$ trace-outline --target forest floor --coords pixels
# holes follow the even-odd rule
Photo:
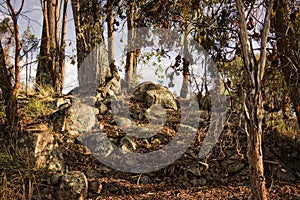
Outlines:
[[[140,174],[136,174],[117,171],[106,166],[90,155],[85,155],[78,153],[74,153],[79,147],[74,144],[63,149],[63,153],[70,170],[78,170],[86,173],[90,184],[96,186],[93,191],[98,191],[100,195],[90,193],[90,199],[248,199],[250,196],[250,184],[248,164],[246,153],[247,149],[245,132],[236,123],[240,121],[239,116],[231,117],[225,127],[217,143],[209,155],[204,159],[200,160],[197,156],[206,132],[200,131],[190,147],[182,157],[166,167],[157,171]],[[264,140],[263,144],[266,184],[269,194],[269,199],[287,199],[300,200],[300,133],[289,128],[289,123],[295,123],[290,120],[285,122],[285,128],[278,132],[282,122],[272,124],[272,126],[265,127]],[[143,152],[143,149],[158,149],[161,145],[165,145],[172,140],[173,135],[168,130],[164,129],[159,133],[166,137],[158,137],[161,142],[150,141],[146,146],[142,139],[135,141],[137,145],[137,150]],[[109,123],[113,117],[109,115],[102,119],[102,123],[105,132],[109,137],[114,139],[116,145],[120,145],[120,139],[122,136],[115,126]]]
[[[104,165],[91,154],[83,151],[84,147],[81,142],[70,143],[64,142],[60,143],[65,163],[69,171],[81,171],[87,176],[89,185],[89,192],[88,199],[94,200],[105,199],[208,199],[248,199],[251,193],[250,189],[249,168],[246,153],[247,149],[246,138],[246,134],[240,126],[240,116],[233,116],[227,123],[216,145],[206,158],[200,160],[197,156],[206,132],[200,130],[194,141],[184,155],[173,163],[157,171],[139,174],[118,171],[109,167]],[[300,132],[290,128],[289,124],[295,122],[291,120],[284,121],[280,120],[274,120],[274,123],[270,124],[264,128],[263,144],[266,184],[269,195],[269,199],[285,199],[300,200]],[[145,145],[142,140],[134,141],[138,147],[136,151],[143,151],[143,149],[154,150],[171,141],[174,135],[169,129],[163,129],[160,134],[165,136],[156,138]],[[108,136],[118,145],[120,145],[120,139],[124,136],[111,122],[111,115],[107,114],[100,123]],[[49,185],[41,184],[40,189],[44,187],[54,187]],[[66,140],[65,136],[61,134],[61,141]]]
[[[219,160],[218,156],[211,154],[205,163],[199,161],[192,155],[187,153],[172,164],[158,171],[142,174],[134,174],[117,171],[102,164],[92,157],[87,157],[79,158],[77,153],[70,157],[70,145],[65,152],[69,169],[82,171],[89,175],[89,182],[97,181],[100,195],[93,194],[89,195],[91,199],[248,199],[250,196],[250,186],[248,164],[245,155],[245,138],[240,142],[241,153],[238,159],[233,159],[232,162],[235,166],[231,166],[232,172],[228,173],[230,159]],[[280,136],[271,136],[272,132],[265,137],[270,143],[266,142],[266,146],[269,150],[268,160],[265,159],[265,163],[266,181],[269,194],[269,199],[286,199],[300,200],[300,181],[299,177],[300,161],[300,145],[288,141]],[[228,142],[231,143],[242,138],[231,135],[222,135],[218,147],[214,147],[214,153],[219,153],[217,149],[221,146],[220,144]],[[224,149],[225,152],[229,151],[234,152],[234,147],[232,146],[228,149]],[[193,169],[197,169],[199,173],[194,172]],[[77,162],[81,160],[86,160],[83,162]]]

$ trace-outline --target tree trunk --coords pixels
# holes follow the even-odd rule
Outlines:
[[[300,27],[296,27],[291,23],[290,16],[289,1],[287,0],[276,1],[274,8],[275,12],[276,10],[274,21],[274,26],[276,34],[278,51],[282,70],[287,84],[289,89],[289,95],[291,100],[297,117],[299,129],[300,127],[300,84],[299,80],[300,72],[300,65],[296,61],[300,59],[297,50],[298,42],[292,38],[296,38],[295,30]]]
[[[183,70],[182,72],[183,76],[183,80],[181,89],[180,94],[181,97],[186,98],[188,93],[189,75],[189,67],[191,63],[191,56],[189,52],[189,43],[188,39],[189,27],[187,23],[185,26],[184,33],[185,33],[184,44],[184,49],[183,66]]]
[[[127,39],[129,50],[127,53],[125,71],[125,81],[128,87],[129,86],[130,86],[133,80],[137,65],[136,60],[136,51],[134,46],[135,34],[135,14],[136,10],[135,6],[135,0],[131,0],[128,4],[127,15],[127,21],[128,35]]]
[[[2,46],[1,39],[0,41],[0,82],[3,98],[4,96],[5,103],[5,107],[6,121],[8,128],[8,134],[16,134],[18,131],[18,117],[17,112],[18,112],[16,95],[14,95],[12,81],[11,83],[10,78],[11,74],[7,68],[7,64],[6,59],[7,61],[7,56]]]
[[[44,0],[42,3],[43,13],[44,19],[43,23],[42,42],[40,49],[40,57],[37,70],[36,81],[37,85],[53,87],[56,93],[61,94],[63,89],[64,69],[64,54],[66,23],[66,19],[67,11],[66,13],[67,5],[67,0],[64,1],[62,31],[60,31],[60,23],[59,23],[61,15],[60,16],[62,1],[64,0]]]
[[[245,80],[244,103],[245,129],[247,136],[247,152],[249,163],[252,198],[256,200],[263,200],[267,199],[267,191],[265,185],[262,146],[262,124],[263,112],[262,89],[262,82],[264,74],[266,61],[266,47],[267,39],[270,27],[270,16],[272,12],[274,1],[271,0],[267,8],[263,27],[263,31],[261,39],[261,44],[260,59],[258,64],[256,64],[255,59],[253,55],[253,51],[250,47],[246,22],[245,15],[244,5],[242,0],[236,0],[237,8],[239,16],[238,17],[240,29],[239,35],[243,53],[244,64]]]
[[[115,16],[113,11],[113,7],[114,1],[109,1],[107,7],[107,19],[108,37],[108,59],[110,70],[113,76],[119,79],[119,76],[116,64],[115,56],[114,51],[114,24]]]
[[[99,80],[99,74],[103,69],[97,69],[103,66],[97,61],[90,60],[91,63],[98,63],[94,66],[86,64],[80,69],[85,58],[90,54],[93,49],[99,45],[104,45],[104,41],[102,25],[102,16],[100,11],[99,4],[97,0],[71,0],[72,5],[73,15],[76,33],[77,56],[78,68],[79,86],[84,85],[89,82],[94,82]],[[104,54],[107,52],[94,52],[97,54]],[[97,60],[99,55],[95,55]],[[90,55],[88,59],[93,59]],[[102,51],[100,46],[98,50]],[[88,60],[85,61],[88,62]]]
[[[17,12],[15,10],[10,1],[11,0],[6,0],[6,1],[13,24],[14,34],[15,51],[14,60],[14,66],[13,75],[7,67],[7,56],[4,50],[0,40],[0,86],[4,97],[5,103],[6,122],[8,126],[8,138],[16,139],[19,130],[18,109],[17,98],[17,94],[20,84],[20,69],[21,71],[20,62],[21,58],[20,54],[21,50],[21,44],[19,32],[18,21],[18,17],[22,10],[24,4],[24,0],[21,2],[21,6]]]
[[[39,60],[37,70],[36,79],[36,83],[37,85],[41,85],[50,84],[51,82],[51,77],[53,77],[51,68],[48,66],[48,62],[50,51],[50,41],[48,20],[48,16],[47,1],[43,1],[42,3],[43,15],[43,24],[40,51],[39,56]]]
[[[55,82],[56,90],[57,91],[61,91],[63,90],[65,70],[65,54],[66,40],[66,36],[67,18],[67,14],[68,0],[64,0],[62,17],[62,27],[60,40],[59,49],[59,62],[57,70],[56,69],[57,74],[57,78],[55,79],[56,83]]]

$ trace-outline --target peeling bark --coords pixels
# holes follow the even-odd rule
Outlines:
[[[240,29],[239,35],[243,53],[245,78],[244,93],[244,106],[245,128],[247,135],[247,154],[249,162],[250,177],[251,185],[252,199],[259,200],[267,200],[267,192],[265,184],[262,147],[262,126],[263,112],[262,89],[262,82],[264,74],[266,61],[266,45],[270,27],[270,18],[273,8],[274,0],[271,0],[267,6],[261,39],[261,44],[260,59],[257,65],[253,55],[253,51],[250,46],[245,15],[244,5],[242,0],[236,0],[236,3],[238,11],[238,17]]]

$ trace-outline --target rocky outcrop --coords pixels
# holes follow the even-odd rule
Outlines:
[[[101,188],[99,183],[95,180],[88,181],[84,174],[79,171],[68,171],[64,164],[68,162],[68,155],[74,150],[68,146],[76,147],[76,153],[79,153],[97,156],[97,153],[106,158],[112,154],[116,146],[119,146],[123,152],[133,152],[137,150],[142,142],[148,143],[148,146],[167,143],[174,132],[179,128],[187,134],[191,132],[197,132],[197,128],[193,128],[187,124],[178,126],[180,119],[178,114],[180,107],[174,94],[164,87],[160,85],[150,82],[142,83],[135,88],[130,97],[115,99],[110,97],[115,94],[117,86],[113,81],[106,94],[92,83],[74,89],[72,93],[63,97],[59,97],[51,102],[54,108],[52,113],[44,117],[46,122],[26,127],[28,146],[32,147],[36,161],[37,168],[47,168],[50,172],[50,181],[51,185],[55,190],[44,190],[45,199],[49,196],[59,199],[85,199],[89,192],[95,194],[99,195]],[[120,130],[120,135],[116,135],[112,140],[104,140],[108,136],[103,133],[97,133],[95,127],[103,124],[113,129],[119,127],[123,131],[132,135],[125,136]],[[196,112],[193,113],[197,119],[199,116],[205,120],[208,114],[206,111]],[[135,165],[135,158],[130,158],[123,161],[130,167]],[[149,127],[138,126],[136,120],[143,122],[147,121]],[[163,133],[152,140],[153,135],[156,135],[157,129]],[[128,116],[123,115],[124,108],[123,105],[126,105]],[[70,152],[69,154],[65,152],[65,144]],[[78,148],[84,149],[83,153],[78,150]],[[71,170],[78,170],[76,167]],[[92,188],[88,191],[88,186]],[[164,129],[161,127],[169,127]],[[60,150],[62,147],[63,153]],[[136,137],[140,139],[134,139]]]
[[[19,141],[19,145],[28,148],[32,154],[35,160],[35,167],[38,171],[38,169],[45,169],[49,170],[49,172],[53,174],[58,173],[63,173],[65,169],[65,165],[63,159],[59,146],[56,139],[56,135],[49,130],[48,126],[42,123],[37,124],[31,124],[26,127],[26,130],[22,137]]]
[[[157,84],[150,82],[144,82],[136,87],[134,90],[133,94],[132,99],[137,101],[138,102],[143,103],[147,106],[150,107],[155,104],[160,104],[163,108],[167,109],[178,110],[176,99],[175,95],[166,88],[158,84]]]

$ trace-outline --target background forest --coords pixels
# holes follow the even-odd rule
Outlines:
[[[39,8],[27,9],[34,0],[0,0],[0,184],[0,199],[200,199],[300,199],[300,86],[300,0],[214,0],[210,1],[184,0],[119,0],[39,0]],[[200,110],[190,114],[190,118],[201,113],[205,115],[199,124],[195,141],[182,157],[163,169],[152,172],[135,174],[111,169],[98,162],[84,146],[73,127],[75,123],[70,116],[74,115],[75,95],[84,95],[81,100],[86,103],[92,100],[97,122],[101,129],[106,130],[111,141],[127,151],[147,152],[161,147],[172,140],[176,134],[176,114],[166,105],[168,120],[160,137],[147,140],[128,137],[122,131],[122,124],[117,130],[112,114],[113,95],[124,92],[145,80],[143,76],[151,72],[157,82],[169,88],[176,88],[176,99],[188,99],[192,92],[197,98]],[[211,106],[213,93],[206,76],[207,72],[220,78],[220,90],[227,100],[226,115],[222,133],[217,143],[207,156],[201,159],[197,156],[210,123],[213,123]],[[188,52],[193,42],[203,49],[213,61],[217,70],[205,66],[199,78],[195,78],[193,55]],[[145,49],[153,44],[141,37],[139,30],[160,29],[170,34],[161,35],[160,41],[169,41],[173,44],[165,44],[151,52]],[[131,117],[139,124],[147,124],[147,117],[139,114],[147,109],[138,103],[147,102],[146,98],[131,100],[130,107]],[[73,88],[66,88],[66,79],[75,73],[67,69],[72,65],[76,67],[77,81]],[[175,43],[182,49],[181,54],[171,54],[168,48]],[[176,34],[186,37],[181,44],[171,38]],[[116,40],[125,40],[124,50],[120,53]],[[136,49],[133,41],[147,41]],[[31,17],[35,9],[40,10],[41,16]],[[79,111],[86,115],[89,109],[83,106]],[[77,38],[72,41],[67,39],[72,33]],[[40,35],[35,35],[32,29],[38,28]],[[189,92],[188,85],[193,85],[195,90]],[[141,74],[141,69],[147,65],[147,71]],[[128,121],[123,119],[122,123],[125,128]],[[68,27],[75,27],[71,34]],[[161,67],[166,63],[168,58],[167,68]],[[169,99],[169,93],[162,93]],[[42,17],[42,24],[37,25]]]

